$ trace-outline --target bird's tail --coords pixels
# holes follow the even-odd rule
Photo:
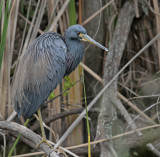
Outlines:
[[[11,149],[8,155],[8,157],[11,157],[12,154],[21,136],[21,134],[19,134]],[[29,119],[27,119],[24,125],[25,126],[27,126],[29,122]]]

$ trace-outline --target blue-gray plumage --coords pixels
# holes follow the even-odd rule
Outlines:
[[[81,41],[82,40],[88,41],[100,47],[105,50],[108,50],[92,39],[88,35],[87,37],[86,31],[82,26],[78,25],[73,25],[66,30],[63,37],[59,33],[49,32],[41,35],[37,38],[33,42],[22,56],[19,65],[15,79],[15,82],[13,88],[13,101],[15,108],[15,110],[20,117],[22,115],[28,118],[30,118],[41,106],[51,93],[61,81],[65,75],[69,75],[79,64],[83,57],[84,51],[84,47]]]

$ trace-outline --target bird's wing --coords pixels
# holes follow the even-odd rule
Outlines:
[[[61,81],[64,76],[65,72],[65,64],[67,52],[67,48],[62,38],[59,34],[51,32],[42,35],[35,40],[29,48],[24,54],[20,62],[15,79],[14,89],[13,94],[13,99],[15,107],[15,109],[19,116],[22,115],[26,117],[29,117],[33,115],[44,102],[50,94],[56,87]]]

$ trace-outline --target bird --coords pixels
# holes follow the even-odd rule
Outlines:
[[[80,25],[76,24],[69,27],[65,31],[63,36],[57,33],[53,32],[48,32],[41,35],[34,40],[27,49],[22,55],[18,66],[13,87],[12,102],[13,100],[15,110],[20,118],[20,115],[29,119],[37,112],[39,118],[43,140],[39,143],[45,142],[47,143],[42,122],[41,110],[40,110],[44,103],[51,93],[57,86],[61,82],[64,77],[69,75],[79,64],[82,61],[85,49],[82,41],[86,41],[99,47],[108,52],[108,49],[103,46],[87,35],[87,31]]]

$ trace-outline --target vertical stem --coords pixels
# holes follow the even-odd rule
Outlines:
[[[69,7],[68,12],[69,12],[69,16],[70,26],[76,24],[76,15],[75,4],[75,0],[70,0],[68,7]]]
[[[7,0],[6,4],[5,13],[4,21],[3,25],[3,29],[1,37],[0,46],[0,71],[1,69],[2,61],[4,52],[5,44],[7,33],[8,24],[10,15],[11,5],[9,9],[9,0]],[[11,2],[12,4],[12,1]],[[2,6],[2,3],[1,4]]]
[[[37,111],[39,119],[41,130],[42,135],[43,139],[46,139],[45,133],[42,121],[41,110],[41,109],[40,107]]]
[[[90,140],[90,130],[88,116],[87,104],[86,95],[85,84],[84,79],[84,72],[82,68],[82,76],[83,82],[84,94],[85,102],[86,116],[87,127],[88,137],[88,157],[91,157],[91,153]]]

